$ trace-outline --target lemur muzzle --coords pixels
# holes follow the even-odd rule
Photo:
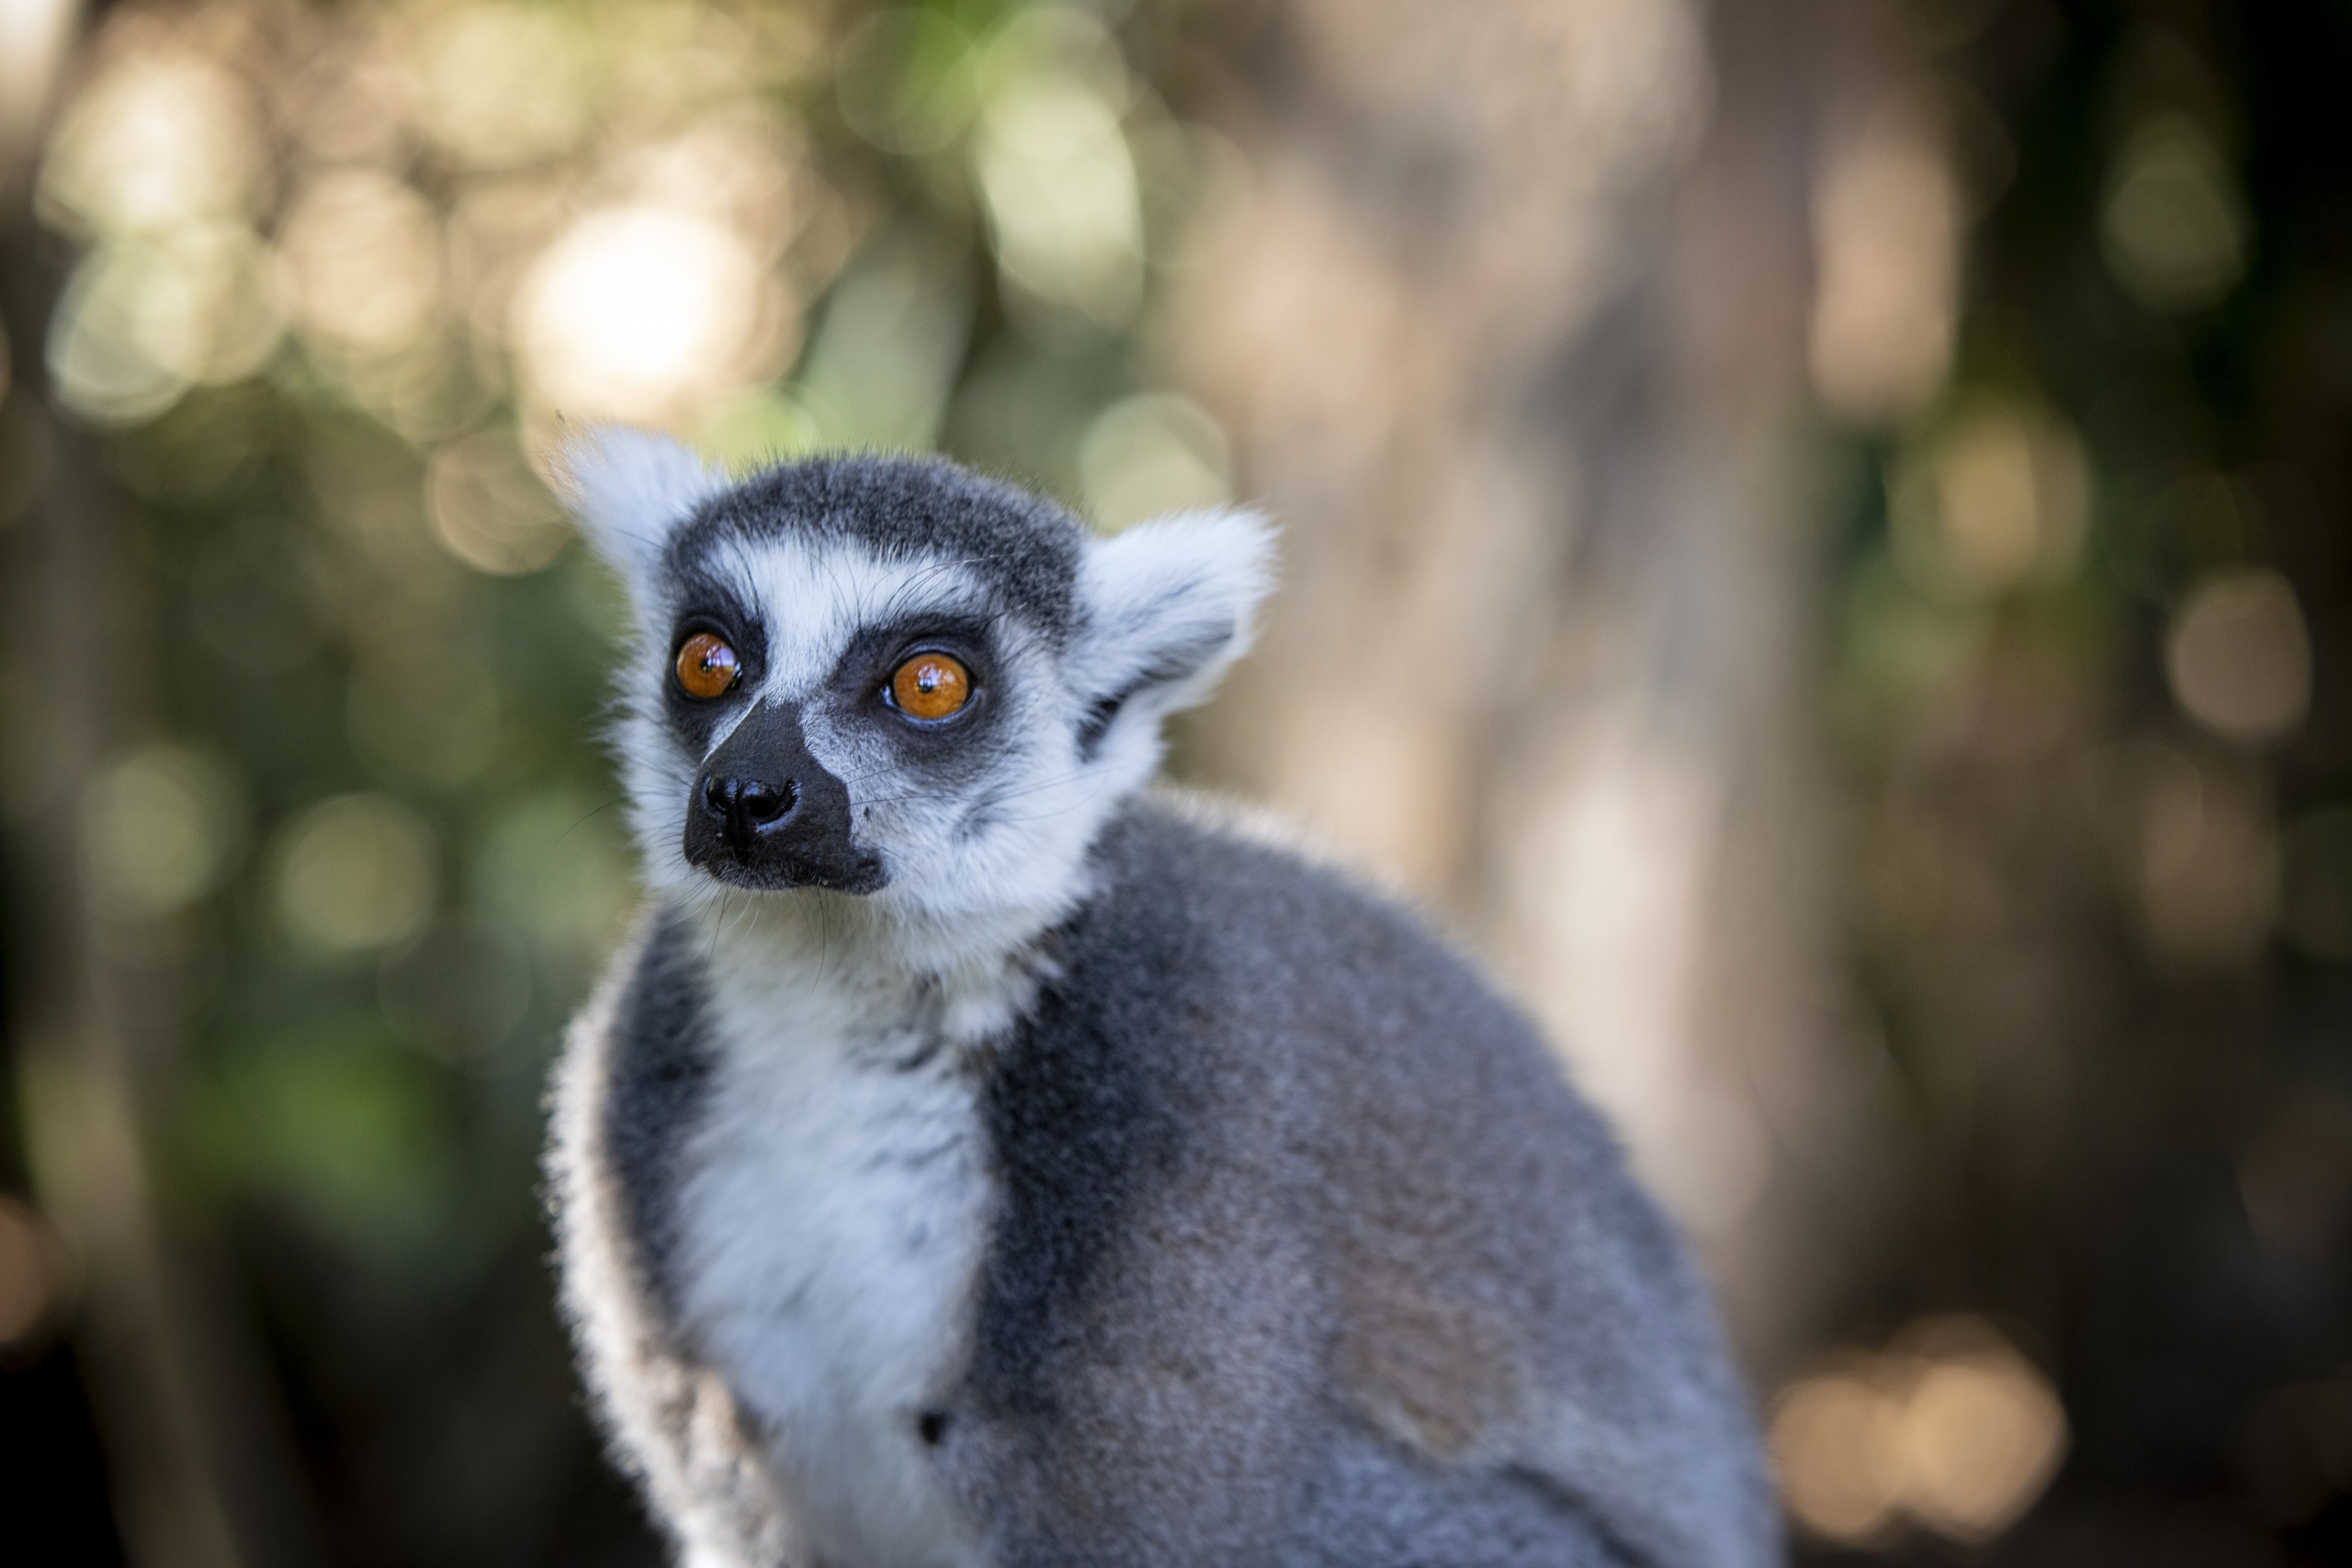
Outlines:
[[[688,862],[721,880],[758,890],[814,886],[857,894],[876,892],[888,881],[878,854],[854,842],[848,789],[808,750],[797,705],[769,701],[753,709],[708,759],[695,782],[682,847]]]

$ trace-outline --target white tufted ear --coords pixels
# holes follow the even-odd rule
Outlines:
[[[673,532],[702,501],[729,486],[729,477],[668,435],[621,426],[591,426],[566,439],[554,463],[560,495],[592,549],[621,577],[635,599],[640,596]]]
[[[1243,510],[1209,510],[1145,522],[1089,544],[1077,585],[1085,622],[1071,660],[1074,681],[1097,705],[1090,744],[1109,727],[1155,726],[1159,717],[1204,700],[1227,668],[1247,649],[1254,631],[1256,609],[1273,583],[1274,530],[1263,516]]]

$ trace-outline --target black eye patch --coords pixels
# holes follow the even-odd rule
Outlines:
[[[662,655],[664,704],[673,728],[696,755],[707,751],[720,725],[757,689],[764,674],[768,641],[765,628],[725,583],[717,581],[689,579],[679,600],[681,607]],[[720,697],[700,700],[681,690],[671,670],[678,649],[695,634],[715,635],[734,650],[741,672],[731,689]]]
[[[981,767],[991,754],[1005,694],[1001,686],[1003,661],[992,620],[977,616],[913,616],[863,628],[854,637],[825,683],[829,705],[840,715],[885,737],[907,762],[959,773],[966,762]],[[894,672],[909,659],[925,651],[951,655],[970,675],[970,694],[962,709],[950,719],[931,723],[913,722],[892,708],[886,693]]]
[[[923,650],[950,653],[969,671],[973,681],[975,707],[993,682],[1000,662],[991,622],[978,616],[914,616],[863,628],[853,637],[825,684],[838,698],[855,704],[865,698],[878,701],[892,673],[907,659]]]

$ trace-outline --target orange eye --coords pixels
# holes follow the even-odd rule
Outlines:
[[[689,637],[680,649],[675,664],[675,674],[682,690],[695,698],[707,700],[721,696],[734,686],[741,673],[737,652],[717,635],[705,632]]]
[[[970,677],[962,663],[943,653],[928,652],[916,655],[899,665],[891,678],[890,692],[895,706],[914,718],[932,720],[944,718],[962,709],[970,698]]]

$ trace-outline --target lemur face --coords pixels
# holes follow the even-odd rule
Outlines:
[[[1156,769],[1165,715],[1201,697],[1246,643],[1253,608],[1267,586],[1271,539],[1262,523],[1238,513],[1192,513],[1099,539],[1050,502],[936,461],[883,457],[828,458],[785,466],[732,483],[662,437],[604,431],[573,446],[566,464],[582,528],[628,587],[636,621],[636,654],[623,674],[619,750],[648,876],[659,888],[713,897],[736,889],[783,898],[855,897],[881,914],[926,922],[1047,915],[1080,895],[1084,853],[1105,816]]]

